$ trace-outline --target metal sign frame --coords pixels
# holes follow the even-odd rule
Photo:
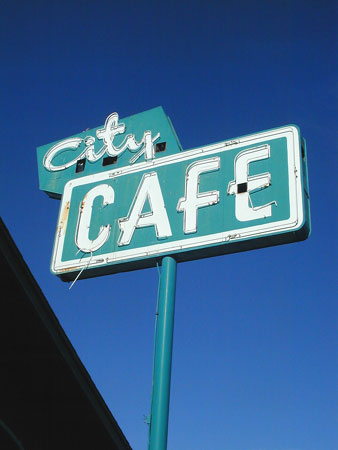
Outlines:
[[[308,235],[310,230],[305,148],[305,143],[301,141],[300,133],[296,126],[288,126],[248,136],[174,154],[156,159],[122,167],[69,181],[65,186],[62,198],[52,259],[51,270],[65,280],[74,279],[74,272],[83,271],[81,278],[154,266],[163,256],[174,255],[177,262],[280,244],[305,239]],[[93,250],[69,260],[62,259],[67,229],[67,225],[74,189],[83,186],[89,190],[90,186],[105,185],[113,180],[125,177],[145,176],[157,173],[160,168],[182,163],[186,164],[186,181],[189,174],[189,169],[200,161],[203,165],[209,164],[211,172],[223,154],[235,151],[236,155],[234,163],[234,179],[224,180],[227,186],[227,193],[222,192],[218,195],[233,195],[246,201],[250,200],[250,183],[266,183],[264,187],[272,184],[267,173],[256,176],[249,176],[249,167],[247,170],[246,179],[236,180],[236,159],[241,154],[246,153],[247,167],[253,160],[249,153],[268,156],[270,147],[268,143],[280,138],[286,138],[288,177],[289,207],[289,216],[282,220],[264,222],[257,220],[238,222],[241,226],[229,230],[201,235],[189,231],[182,240],[158,239],[152,245],[146,242],[139,247],[119,248],[113,252],[97,254]],[[181,198],[177,198],[177,211],[183,211],[183,204],[188,193],[182,192]],[[195,199],[205,194],[209,200],[219,191],[210,191],[205,193],[196,192]],[[120,228],[123,218],[119,218]],[[207,202],[201,206],[209,206]],[[214,204],[218,201],[215,197]]]

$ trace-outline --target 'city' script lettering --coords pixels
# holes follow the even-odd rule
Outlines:
[[[96,131],[96,138],[103,141],[103,146],[95,153],[94,146],[96,139],[92,136],[88,136],[84,138],[75,137],[64,140],[51,147],[44,157],[43,162],[44,167],[49,171],[57,171],[64,170],[76,164],[78,160],[87,159],[90,163],[94,163],[100,159],[105,153],[109,156],[115,157],[120,155],[127,150],[136,153],[129,161],[132,164],[143,155],[146,161],[155,158],[154,143],[161,137],[159,132],[153,138],[150,130],[146,130],[143,134],[141,141],[136,140],[134,134],[128,134],[119,146],[114,145],[114,140],[115,136],[125,133],[126,129],[125,123],[119,123],[119,117],[117,113],[113,113],[107,117],[104,127]],[[74,158],[67,162],[58,165],[53,163],[53,158],[68,150],[73,151],[78,150],[79,154]],[[80,149],[83,145],[84,143],[84,148]]]

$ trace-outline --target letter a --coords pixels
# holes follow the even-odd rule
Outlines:
[[[168,217],[165,206],[157,174],[156,171],[143,175],[127,217],[118,219],[119,225],[121,232],[118,241],[119,246],[129,245],[133,236],[135,229],[143,227],[153,226],[155,227],[156,237],[159,239],[168,237],[172,235]],[[148,198],[151,210],[150,212],[142,213],[145,203]]]

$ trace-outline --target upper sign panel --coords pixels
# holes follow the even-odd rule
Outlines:
[[[52,197],[61,198],[65,184],[70,180],[77,179],[93,174],[144,161],[149,161],[181,151],[181,147],[170,121],[161,107],[158,107],[120,120],[118,113],[113,113],[108,116],[103,126],[88,130],[66,139],[42,146],[37,149],[40,189],[45,191]]]
[[[178,151],[159,158],[143,158],[131,164],[129,159],[126,165],[90,175],[70,180],[65,186],[61,203],[51,267],[53,272],[66,280],[71,280],[81,271],[81,278],[152,266],[165,255],[174,255],[177,262],[290,242],[305,239],[310,230],[305,143],[301,141],[299,130],[294,125],[281,128],[182,152]]]

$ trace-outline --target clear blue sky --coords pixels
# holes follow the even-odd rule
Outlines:
[[[333,1],[148,1],[11,1],[2,2],[0,23],[1,67],[1,215],[79,356],[134,449],[147,449],[147,428],[142,419],[150,410],[154,321],[158,276],[155,268],[76,282],[72,290],[48,271],[60,201],[49,199],[38,187],[36,147],[103,124],[109,113],[117,111],[121,118],[161,105],[172,120],[184,150],[295,122],[307,140],[313,234],[304,242],[186,263],[178,265],[175,329],[168,450],[337,450],[337,402],[337,306],[335,293],[337,213],[336,153],[337,97],[336,35],[337,13]]]

